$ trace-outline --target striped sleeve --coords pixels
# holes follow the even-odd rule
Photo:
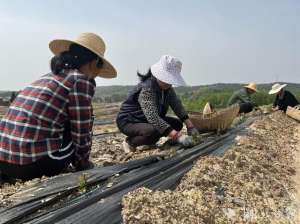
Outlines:
[[[92,106],[92,98],[94,94],[95,89],[95,85],[91,81],[83,79],[78,79],[75,83],[73,88],[69,95],[69,105],[68,110],[71,126],[71,131],[72,141],[75,151],[75,160],[74,158],[75,166],[83,160],[88,160],[91,148],[92,142],[92,128],[93,122],[92,117],[93,113]]]
[[[164,120],[159,116],[158,108],[157,107],[155,101],[155,93],[150,89],[142,89],[139,95],[138,101],[148,122],[154,126],[157,131],[165,136],[166,136],[172,131],[172,127]]]

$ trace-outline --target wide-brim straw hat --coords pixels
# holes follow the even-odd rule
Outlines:
[[[151,66],[151,71],[154,77],[163,82],[174,86],[185,86],[186,84],[183,78],[182,77],[181,72],[182,64],[180,60],[172,56],[168,55],[163,55],[158,62]]]
[[[277,84],[274,84],[269,92],[270,95],[278,93],[280,90],[287,86],[287,84],[284,84],[280,85],[279,83],[275,83]]]
[[[256,92],[258,92],[256,83],[249,83],[249,84],[244,86],[244,87],[252,90]]]
[[[77,44],[81,46],[86,48],[97,55],[98,56],[103,60],[103,65],[102,67],[98,69],[97,76],[99,76],[105,78],[113,78],[117,76],[117,72],[113,65],[106,59],[105,60],[104,55],[106,48],[105,43],[101,37],[93,33],[81,33],[77,39],[73,40],[60,39],[56,39],[50,42],[49,45],[50,50],[56,55],[58,55],[64,51],[68,51],[71,44]]]

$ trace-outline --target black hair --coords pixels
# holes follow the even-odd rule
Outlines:
[[[150,67],[148,71],[146,74],[142,74],[139,72],[137,72],[137,76],[138,76],[141,82],[143,82],[150,78],[151,76],[152,78],[152,73]]]
[[[88,49],[77,44],[71,44],[68,51],[65,51],[56,56],[54,56],[51,60],[50,65],[52,73],[57,74],[61,73],[63,70],[76,69],[80,69],[80,67],[94,60],[97,60],[97,67],[100,68],[103,66],[103,60],[94,53]]]

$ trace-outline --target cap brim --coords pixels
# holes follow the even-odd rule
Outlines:
[[[57,39],[55,40],[54,40],[49,43],[49,47],[52,52],[54,55],[58,55],[63,52],[66,51],[68,51],[71,44],[77,44],[88,49],[94,53],[98,56],[103,60],[103,64],[102,68],[98,69],[97,77],[98,76],[104,78],[114,78],[117,76],[117,72],[113,65],[106,59],[101,55],[91,49],[86,46],[85,46],[80,43],[78,43],[75,41],[61,39]]]
[[[276,94],[277,93],[282,89],[288,85],[286,84],[282,84],[284,85],[280,85],[282,86],[276,90],[272,90],[272,88],[269,92],[269,95]]]
[[[281,89],[277,90],[271,90],[269,91],[269,95],[275,94],[279,92],[280,90]]]

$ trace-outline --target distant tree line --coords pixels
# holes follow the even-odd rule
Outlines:
[[[218,83],[216,84],[200,86],[191,86],[181,87],[175,88],[176,93],[181,99],[187,110],[192,111],[198,111],[203,109],[204,105],[208,102],[212,104],[217,108],[223,108],[227,106],[227,103],[233,92],[241,88],[244,84],[228,84]],[[115,103],[124,101],[127,97],[128,93],[135,87],[133,86],[101,86],[97,87],[95,95],[93,99],[95,103]],[[273,84],[269,84],[262,84],[258,85],[259,92],[253,95],[253,99],[256,104],[261,105],[269,104],[273,103],[275,95],[269,95],[268,92]],[[288,83],[287,89],[290,90],[300,101],[300,84]],[[18,92],[6,91],[0,91],[0,96],[4,99],[10,99],[11,102],[16,96]]]
[[[190,111],[201,111],[206,103],[209,102],[217,108],[223,108],[227,106],[227,103],[233,92],[241,88],[242,88],[243,84],[224,84],[216,84],[204,86],[180,87],[175,89],[177,94],[181,99],[185,107]],[[110,89],[110,95],[105,95],[97,94],[94,100],[95,102],[104,103],[108,103],[121,102],[125,100],[129,91],[134,87],[132,86],[126,86],[123,88],[120,86]],[[252,96],[253,100],[257,105],[261,105],[272,104],[274,100],[275,96],[273,95],[269,95],[268,92],[273,84],[262,84],[258,86],[259,92]],[[291,91],[300,101],[300,85],[298,84],[289,83],[287,89]],[[97,87],[101,94],[109,94],[108,87],[105,87],[105,89],[99,89],[103,87]]]
[[[205,93],[200,95],[196,94],[192,95],[193,96],[184,95],[181,97],[184,105],[189,111],[201,111],[204,107],[207,102],[210,102],[216,108],[223,108],[227,106],[227,103],[233,92],[234,91],[225,90],[223,91],[209,91]],[[260,105],[272,104],[274,100],[274,96],[269,95],[267,92],[258,92],[252,96],[252,98],[255,104]],[[300,97],[300,93],[298,96]]]

